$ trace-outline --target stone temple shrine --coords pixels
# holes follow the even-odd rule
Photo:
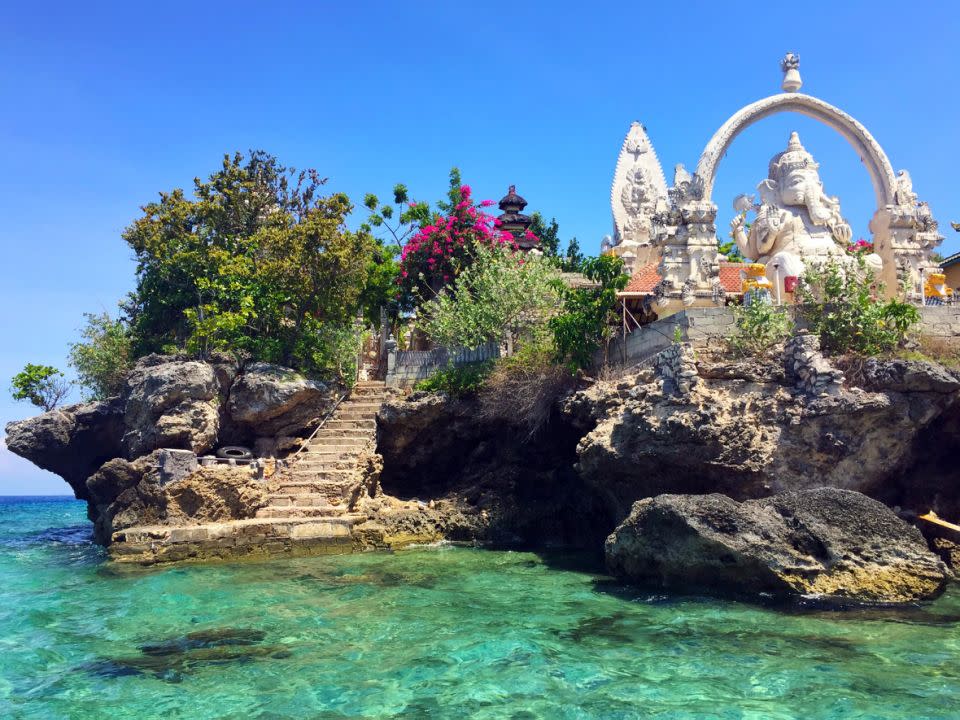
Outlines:
[[[672,186],[668,186],[658,157],[642,124],[633,122],[623,143],[615,169],[611,197],[613,236],[603,241],[601,251],[621,257],[632,278],[621,296],[641,322],[688,307],[724,304],[729,295],[740,293],[744,264],[727,262],[720,253],[713,188],[720,162],[736,137],[751,125],[777,113],[796,112],[822,122],[843,136],[863,160],[873,187],[877,207],[869,225],[875,252],[867,259],[890,294],[905,286],[908,298],[922,299],[929,276],[940,272],[930,255],[943,239],[927,204],[919,200],[907,171],[895,172],[884,150],[863,125],[844,111],[818,98],[800,92],[799,56],[789,52],[780,64],[783,72],[782,92],[753,102],[734,113],[715,133],[705,147],[692,174],[681,164],[675,167]],[[795,131],[769,163],[767,177],[759,183],[757,196],[739,196],[733,203],[738,213],[729,231],[744,259],[763,265],[772,287],[786,294],[807,265],[845,254],[852,238],[851,228],[841,213],[839,200],[825,192],[814,160]]]

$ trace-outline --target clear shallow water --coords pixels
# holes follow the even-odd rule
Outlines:
[[[0,717],[22,718],[680,718],[960,718],[960,594],[956,591],[917,613],[785,613],[741,603],[650,597],[622,588],[604,577],[570,569],[562,558],[446,547],[403,552],[143,570],[113,569],[91,542],[83,504],[66,500],[0,501]]]

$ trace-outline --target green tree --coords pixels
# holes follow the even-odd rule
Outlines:
[[[531,217],[532,221],[528,229],[540,239],[539,247],[545,256],[557,256],[559,252],[560,241],[559,236],[559,227],[555,218],[552,218],[548,225],[540,212],[534,212]]]
[[[337,335],[332,328],[349,328],[358,310],[377,246],[368,232],[348,232],[344,221],[352,208],[345,194],[319,195],[325,181],[313,170],[299,172],[283,167],[276,158],[262,151],[224,156],[222,167],[205,182],[195,179],[193,200],[178,189],[143,207],[144,214],[123,232],[137,259],[137,287],[125,306],[132,334],[134,355],[183,349],[204,358],[213,350],[244,351],[256,359],[290,365],[308,371],[329,370],[340,363],[330,363],[330,338]]]
[[[70,390],[70,384],[64,378],[63,373],[54,367],[28,363],[21,372],[14,376],[11,381],[11,392],[14,400],[27,400],[46,411],[50,411],[56,408]]]
[[[560,260],[561,269],[566,272],[581,272],[584,265],[585,257],[581,251],[577,238],[574,237],[569,241],[565,255]]]
[[[89,390],[88,398],[92,400],[101,400],[119,394],[123,388],[126,375],[132,364],[130,332],[122,320],[112,320],[105,311],[99,314],[85,313],[86,325],[81,331],[82,341],[71,345],[69,363],[76,371],[80,384]]]
[[[440,345],[476,348],[490,341],[498,341],[505,337],[512,339],[520,338],[535,326],[544,324],[557,307],[559,300],[557,285],[558,274],[553,264],[543,257],[527,256],[502,246],[490,247],[476,242],[469,249],[472,260],[458,276],[456,282],[443,288],[436,297],[420,306],[420,326]]]
[[[625,287],[629,278],[623,271],[623,259],[608,255],[584,260],[581,272],[598,286],[593,288],[565,288],[561,312],[548,322],[553,332],[558,362],[566,364],[570,370],[585,369],[591,366],[596,352],[611,336],[617,320],[616,311],[617,293]]]

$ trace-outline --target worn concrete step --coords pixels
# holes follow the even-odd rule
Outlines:
[[[315,481],[301,480],[297,482],[283,483],[277,489],[270,497],[278,497],[288,495],[309,494],[324,495],[329,492],[331,488],[340,491],[345,488],[349,488],[356,485],[356,480],[351,478],[344,478],[340,481],[329,480]]]
[[[341,470],[356,470],[358,465],[357,458],[350,459],[326,460],[300,460],[292,469],[293,475],[298,475],[328,471]]]
[[[353,446],[362,445],[373,440],[373,433],[349,437],[337,436],[327,436],[321,433],[310,442],[309,446],[327,447],[328,446]]]
[[[375,422],[377,411],[357,410],[346,410],[341,412],[339,410],[336,416],[329,422],[344,421],[360,421]]]
[[[362,438],[371,438],[375,437],[375,431],[371,428],[332,428],[328,426],[324,426],[315,438],[325,437]]]
[[[329,421],[325,424],[323,430],[358,429],[376,429],[376,422],[374,418],[364,419],[351,418],[347,419],[343,418],[336,418]]]
[[[374,399],[360,398],[356,398],[356,399],[345,401],[338,407],[338,411],[347,409],[356,410],[379,410],[383,403]]]
[[[327,504],[312,506],[267,506],[257,511],[257,518],[291,518],[324,517],[336,516],[341,514],[341,509],[335,506]]]
[[[318,507],[331,504],[330,499],[333,498],[340,500],[342,496],[342,489],[337,487],[329,487],[326,492],[278,494],[270,496],[268,507]]]

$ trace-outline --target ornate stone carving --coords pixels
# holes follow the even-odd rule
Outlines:
[[[744,231],[745,213],[738,214],[731,223],[734,238],[743,257],[768,266],[768,276],[775,283],[777,275],[800,276],[807,260],[843,255],[852,237],[852,230],[840,213],[839,201],[824,192],[818,173],[819,166],[801,144],[795,131],[790,137],[787,149],[771,158],[767,178],[757,186],[762,199],[748,233]]]
[[[655,213],[668,207],[666,182],[658,159],[642,125],[636,121],[631,126],[622,146],[615,171],[611,197],[614,231],[610,252],[624,259],[629,271],[648,263],[657,255],[653,248],[654,232],[652,220]]]

